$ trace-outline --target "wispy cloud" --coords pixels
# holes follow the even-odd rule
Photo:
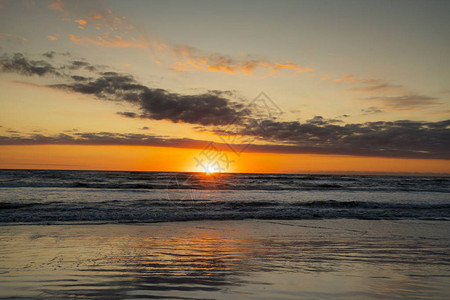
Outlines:
[[[6,33],[4,33],[0,32],[0,39],[4,38],[8,38],[13,39],[25,41],[25,42],[28,41],[25,37],[20,36],[12,34]]]
[[[177,45],[158,37],[144,35],[132,25],[126,17],[118,15],[109,9],[96,9],[81,15],[72,11],[71,7],[60,0],[51,2],[49,8],[60,13],[62,19],[74,23],[80,29],[84,31],[91,30],[85,34],[68,34],[70,40],[81,45],[92,45],[100,47],[117,48],[138,48],[149,51],[151,57],[160,64],[177,72],[187,72],[198,71],[248,75],[257,74],[261,76],[272,76],[282,71],[288,71],[296,73],[311,72],[313,68],[297,64],[289,61],[281,62],[266,58],[257,57],[253,55],[241,58],[237,58],[227,55],[207,52],[188,45]]]
[[[354,99],[365,103],[369,103],[370,107],[362,110],[367,114],[370,113],[379,113],[385,111],[412,111],[440,104],[439,98],[420,94],[413,91],[402,85],[392,83],[384,80],[360,78],[352,74],[348,74],[332,80],[349,86],[353,86],[345,91],[354,94],[363,94],[368,96]]]
[[[354,82],[355,78],[355,75],[349,74],[339,77],[334,79],[333,81],[338,82],[344,82],[342,81],[349,82]],[[327,76],[322,77],[323,80],[327,80],[329,77]]]
[[[52,10],[60,12],[64,12],[65,7],[63,1],[61,0],[51,0],[49,4],[48,3],[48,8]]]
[[[408,94],[400,96],[379,96],[369,97],[360,99],[365,102],[370,102],[379,103],[379,107],[386,109],[397,111],[413,111],[426,106],[430,106],[435,105],[440,103],[437,98],[423,95],[415,94]]]
[[[88,25],[92,24],[96,30],[101,30],[109,32],[117,31],[121,30],[125,32],[128,32],[134,29],[134,26],[130,24],[127,18],[123,16],[119,16],[109,9],[100,9],[102,10],[91,11],[86,17],[74,20],[75,23],[77,23],[80,29],[85,29]]]
[[[232,74],[239,74],[250,75],[261,71],[264,76],[272,76],[280,71],[287,70],[297,73],[308,72],[313,71],[313,69],[308,67],[303,67],[292,62],[288,62],[282,63],[274,62],[268,59],[259,58],[241,59],[234,59],[229,56],[214,54],[202,54],[200,50],[189,47],[182,47],[178,46],[171,49],[171,45],[164,48],[169,48],[172,55],[176,57],[177,61],[170,67],[173,69],[180,72],[191,71],[196,71],[200,70],[210,72],[222,72]]]
[[[97,36],[93,37],[85,36],[80,36],[69,34],[70,40],[80,44],[89,44],[103,47],[116,48],[149,48],[149,42],[142,37],[138,38],[131,38],[127,40],[122,37],[118,35],[111,37],[109,35],[103,36]]]
[[[352,93],[371,94],[404,94],[408,92],[406,88],[400,85],[397,85],[377,80],[370,80],[366,81],[360,81],[360,86],[347,90]]]

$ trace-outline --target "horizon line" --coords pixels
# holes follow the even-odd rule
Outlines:
[[[368,171],[303,171],[285,172],[282,171],[278,172],[218,172],[215,174],[274,174],[297,175],[349,175],[380,176],[380,175],[387,176],[421,176],[440,177],[438,176],[446,177],[450,177],[450,173],[426,172],[396,172]],[[18,170],[41,171],[82,171],[115,172],[137,172],[160,173],[197,173],[201,174],[206,173],[199,171],[178,171],[144,170],[122,170],[118,169],[114,170],[96,169],[68,169],[24,168],[4,168],[0,167],[0,171],[11,170]]]

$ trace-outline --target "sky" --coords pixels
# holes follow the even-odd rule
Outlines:
[[[450,173],[450,59],[450,1],[442,1],[114,1],[23,0],[12,1],[0,0],[0,168],[237,172],[337,173]]]

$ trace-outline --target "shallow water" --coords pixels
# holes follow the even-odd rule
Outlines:
[[[1,298],[16,297],[30,297],[36,299],[60,298],[111,299],[167,298],[172,299],[359,299],[444,299],[450,297],[450,239],[448,222],[408,220],[401,221],[340,219],[336,220],[293,220],[208,221],[173,222],[148,224],[66,225],[21,225],[0,227],[0,294]]]

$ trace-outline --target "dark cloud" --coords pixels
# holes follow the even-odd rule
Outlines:
[[[49,63],[43,60],[32,60],[28,59],[23,55],[19,53],[15,53],[12,57],[6,55],[0,58],[0,70],[3,72],[12,72],[28,76],[36,75],[41,76],[48,75],[52,75],[61,76],[61,73],[53,66]]]
[[[250,144],[245,151],[249,152],[272,153],[319,154],[368,156],[381,157],[411,158],[434,159],[450,159],[450,120],[438,122],[419,122],[404,120],[392,122],[369,122],[361,124],[331,125],[316,125],[311,123],[287,122],[278,122],[270,120],[262,121],[256,128],[245,128],[240,134],[245,136],[246,141]],[[0,136],[0,145],[37,145],[42,144],[97,145],[136,145],[203,149],[211,142],[184,138],[172,138],[142,134],[126,134],[106,132],[93,133],[75,132],[70,134],[63,133],[53,136],[48,136],[37,134],[26,136],[22,135]],[[214,143],[217,148],[223,150],[231,150],[226,143]],[[257,144],[258,139],[271,140],[273,144]]]
[[[138,114],[137,114],[133,112],[117,112],[118,115],[129,118],[138,118]]]
[[[66,66],[64,67],[70,70],[74,70],[85,69],[91,72],[95,72],[97,70],[96,67],[87,62],[84,61],[74,60]]]
[[[306,121],[306,123],[316,125],[324,125],[336,123],[340,123],[344,122],[342,120],[334,119],[325,119],[321,116],[315,116],[314,118]]]
[[[167,138],[158,136],[141,134],[135,134],[131,133],[127,134],[106,132],[88,133],[77,132],[70,135],[62,133],[52,136],[47,136],[40,134],[35,134],[28,136],[0,136],[0,145],[85,145],[129,145],[152,146],[158,146],[184,148],[203,148],[210,142],[183,138]]]
[[[58,53],[54,51],[49,51],[44,53],[41,55],[49,59],[52,59],[57,56],[57,55],[66,57],[70,57],[72,55],[68,52]]]
[[[404,120],[389,122],[369,122],[361,124],[347,124],[343,125],[325,124],[310,121],[305,123],[295,122],[281,122],[265,120],[254,126],[246,127],[240,134],[254,137],[260,140],[269,140],[273,142],[283,143],[290,146],[297,146],[303,149],[310,149],[312,153],[342,154],[371,156],[402,157],[441,158],[450,159],[450,120],[438,122],[420,122]],[[313,121],[320,119],[316,117]]]
[[[47,52],[42,54],[43,56],[48,58],[49,59],[53,59],[55,57],[56,53],[55,51],[49,51]]]
[[[30,76],[35,75],[39,76],[52,75],[59,77],[65,77],[70,78],[76,81],[85,80],[88,78],[77,75],[70,74],[70,72],[78,70],[86,70],[90,72],[97,72],[97,67],[84,61],[76,60],[70,62],[62,65],[56,66],[45,60],[34,60],[26,57],[20,53],[16,53],[13,55],[3,55],[0,59],[0,71],[3,72],[17,73],[23,75]],[[49,51],[41,55],[49,60],[53,59],[57,53],[53,51]],[[59,55],[67,56],[64,53]],[[65,73],[69,70],[69,74]]]
[[[135,117],[152,119],[157,120],[168,120],[176,123],[180,122],[205,125],[224,125],[230,123],[238,117],[243,115],[243,105],[229,100],[216,91],[211,91],[207,93],[196,95],[183,95],[175,93],[171,93],[166,90],[148,87],[139,83],[130,75],[113,72],[102,72],[98,78],[81,82],[81,81],[63,84],[51,85],[53,87],[79,93],[92,95],[100,99],[116,101],[125,101],[135,105],[140,109],[141,114],[125,112],[119,114],[129,117]]]
[[[229,100],[233,92],[212,90],[206,93],[197,95],[184,95],[167,91],[163,89],[149,87],[138,82],[131,75],[114,72],[98,72],[96,67],[85,61],[75,60],[57,67],[47,61],[27,59],[23,54],[17,53],[12,56],[6,56],[0,59],[1,72],[13,72],[28,76],[33,75],[56,75],[68,82],[60,84],[49,85],[51,87],[84,94],[92,95],[100,99],[127,102],[137,106],[141,114],[119,113],[123,116],[159,120],[168,120],[176,123],[180,122],[204,125],[225,125],[244,115],[243,105]],[[79,70],[88,71],[96,75],[95,79],[72,73]],[[43,55],[49,59],[54,56],[55,52],[49,52]]]
[[[72,75],[71,78],[75,81],[85,81],[90,80],[90,78],[82,76],[76,75]]]
[[[380,113],[384,112],[384,111],[377,107],[373,106],[372,106],[370,107],[369,107],[365,109],[361,109],[361,110],[365,115],[369,114],[373,114]]]

